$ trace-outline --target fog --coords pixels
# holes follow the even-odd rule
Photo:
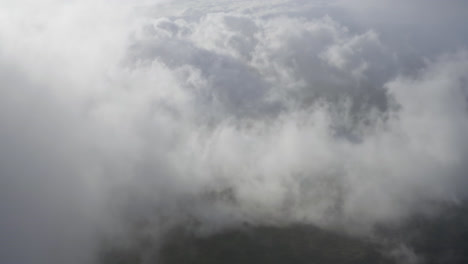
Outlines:
[[[301,1],[297,0],[259,1],[63,1],[17,1],[3,0],[0,6],[0,263],[94,263],[100,236],[110,234],[125,240],[128,224],[140,221],[150,222],[148,233],[156,239],[169,228],[195,222],[197,231],[210,233],[247,222],[262,225],[282,225],[304,223],[362,234],[371,233],[375,225],[401,222],[416,214],[436,213],[439,204],[460,204],[466,198],[468,146],[468,30],[465,23],[468,7],[467,1]]]

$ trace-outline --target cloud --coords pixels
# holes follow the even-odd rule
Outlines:
[[[0,236],[12,238],[1,254],[4,263],[91,262],[99,234],[108,232],[125,236],[129,223],[149,222],[149,233],[157,239],[166,229],[181,223],[197,222],[199,230],[208,232],[245,222],[260,224],[283,224],[302,222],[330,227],[341,226],[350,230],[371,231],[375,224],[401,221],[438,203],[456,203],[465,199],[467,143],[467,82],[468,60],[464,30],[460,23],[462,2],[451,2],[445,6],[455,18],[435,21],[437,32],[452,27],[444,39],[426,45],[425,41],[433,37],[430,32],[413,36],[379,11],[381,7],[370,3],[353,4],[292,1],[259,2],[235,1],[186,3],[182,1],[123,3],[115,6],[106,1],[93,2],[53,1],[29,8],[24,2],[7,2],[5,11],[0,11],[0,106],[0,144],[1,198]],[[433,13],[441,4],[433,2],[421,6],[420,1],[410,1],[404,17],[411,30],[428,29],[429,25],[419,21],[419,7]],[[393,15],[399,11],[396,5],[380,1]],[[372,6],[364,12],[364,4]]]

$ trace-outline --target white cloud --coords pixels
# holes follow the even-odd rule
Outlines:
[[[196,218],[203,230],[216,229],[246,221],[263,224],[301,222],[369,229],[375,224],[401,220],[424,209],[433,202],[455,202],[465,198],[464,161],[468,155],[467,86],[468,58],[463,37],[455,44],[449,39],[436,43],[437,49],[417,46],[422,52],[414,52],[412,44],[421,44],[421,35],[405,38],[410,48],[398,42],[400,34],[391,31],[390,17],[365,20],[359,5],[352,7],[342,4],[304,3],[300,1],[254,2],[242,1],[204,2],[165,1],[142,10],[149,2],[111,4],[107,1],[91,2],[51,1],[40,5],[27,6],[25,2],[9,2],[0,13],[0,80],[1,130],[0,171],[1,201],[0,236],[14,239],[2,261],[20,263],[86,262],[95,238],[92,234],[95,230],[114,231],[128,220],[151,219],[156,235],[169,225]],[[58,245],[64,247],[56,254],[46,254]],[[427,29],[425,24],[411,24],[416,28]],[[416,0],[408,5],[421,7]],[[392,11],[393,5],[383,1]],[[440,22],[439,27],[451,26]]]

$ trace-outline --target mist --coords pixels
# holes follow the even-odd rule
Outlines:
[[[116,237],[122,243],[127,243],[130,226],[144,222],[147,235],[158,241],[166,231],[178,225],[192,225],[196,232],[208,234],[247,223],[258,225],[285,225],[300,223],[362,235],[371,234],[377,225],[403,222],[417,214],[437,214],[440,205],[463,203],[467,195],[468,125],[468,30],[465,24],[468,3],[464,1],[287,1],[109,1],[6,1],[0,7],[0,263],[96,263],[96,254],[102,236]]]

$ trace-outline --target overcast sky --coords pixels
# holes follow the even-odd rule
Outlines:
[[[214,231],[243,222],[266,224],[302,222],[331,227],[338,226],[359,232],[370,232],[375,224],[399,221],[417,213],[433,212],[433,204],[461,203],[467,194],[468,124],[468,2],[461,0],[377,0],[308,1],[292,0],[257,1],[213,0],[142,1],[3,0],[0,5],[0,262],[6,264],[53,263],[92,263],[99,235],[103,233],[124,233],[126,222],[145,218],[152,223],[154,237],[174,225],[196,218],[202,231]]]

